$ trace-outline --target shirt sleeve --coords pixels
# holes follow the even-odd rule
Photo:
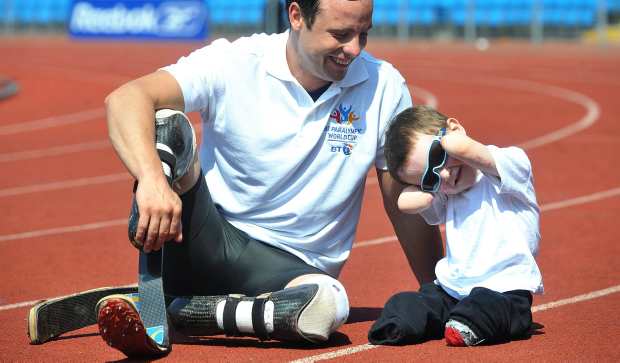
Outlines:
[[[446,219],[447,209],[447,195],[440,193],[435,193],[431,205],[426,209],[419,213],[429,225],[437,225],[445,223]]]
[[[392,108],[392,112],[384,116],[386,122],[382,122],[384,126],[379,135],[378,144],[375,161],[375,168],[383,170],[387,170],[387,164],[384,153],[385,139],[385,134],[390,124],[397,114],[407,108],[412,107],[412,99],[407,85],[403,77],[398,72],[398,76],[400,83],[397,89],[396,95],[389,95],[383,96],[389,99],[399,99],[394,108]]]
[[[212,96],[220,92],[224,87],[224,83],[221,76],[223,72],[225,64],[226,54],[231,51],[232,45],[227,39],[217,39],[209,45],[194,51],[188,55],[180,58],[176,63],[162,68],[161,69],[170,73],[177,81],[182,91],[185,104],[185,112],[201,111],[209,107],[209,103],[213,98]]]
[[[526,154],[521,148],[515,147],[500,148],[493,145],[486,146],[494,159],[499,178],[492,177],[491,180],[499,189],[499,194],[514,194],[518,197],[525,199],[529,198],[529,194],[533,187],[533,180],[531,164],[529,159]]]

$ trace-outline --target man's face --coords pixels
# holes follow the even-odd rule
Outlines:
[[[372,25],[372,0],[321,0],[319,10],[310,30],[304,20],[298,28],[292,22],[292,29],[299,31],[298,43],[296,47],[297,62],[305,76],[310,79],[310,83],[324,84],[328,82],[341,80],[345,77],[349,64],[359,55],[366,45],[368,32]]]
[[[474,184],[476,176],[476,170],[470,166],[455,158],[448,155],[448,157],[443,167],[438,170],[441,183],[439,191],[448,194],[457,194],[468,189]],[[423,173],[426,169],[428,162],[428,152],[434,137],[426,134],[416,133],[417,136],[414,148],[410,152],[406,161],[399,172],[399,176],[401,180],[411,185],[420,186]]]

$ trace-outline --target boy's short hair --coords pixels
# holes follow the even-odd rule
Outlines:
[[[415,146],[416,137],[415,132],[431,135],[436,135],[442,127],[446,127],[448,117],[429,106],[421,105],[417,105],[400,112],[392,121],[386,134],[386,138],[384,152],[386,158],[388,170],[392,177],[402,184],[409,184],[402,181],[398,175],[398,172],[406,162],[411,151]]]

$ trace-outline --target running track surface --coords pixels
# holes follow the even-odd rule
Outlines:
[[[227,339],[223,337],[206,338],[195,344],[177,344],[165,361],[319,361],[327,359],[365,361],[620,361],[618,317],[620,313],[620,246],[615,228],[620,212],[620,174],[617,157],[620,146],[620,49],[568,44],[536,46],[506,43],[494,44],[485,53],[461,44],[385,43],[371,40],[370,52],[395,64],[409,82],[416,102],[432,104],[463,122],[469,133],[484,142],[501,146],[518,145],[525,147],[533,163],[538,198],[542,208],[541,224],[542,240],[538,260],[544,276],[546,294],[534,297],[534,320],[543,326],[531,339],[499,345],[463,349],[446,347],[442,340],[401,347],[375,347],[367,344],[367,331],[388,298],[396,292],[418,288],[383,211],[373,172],[369,178],[355,247],[341,277],[349,293],[352,308],[349,321],[325,346],[309,347],[272,342],[261,343],[251,338]],[[26,315],[33,301],[103,286],[128,284],[136,281],[137,255],[126,239],[126,222],[132,182],[108,143],[103,108],[103,97],[123,82],[172,62],[201,44],[84,43],[55,38],[4,38],[0,43],[0,73],[19,82],[20,94],[0,102],[0,204],[4,213],[0,223],[0,262],[3,278],[0,282],[0,361],[121,361],[125,356],[106,346],[92,326],[40,346],[30,346],[26,334]]]

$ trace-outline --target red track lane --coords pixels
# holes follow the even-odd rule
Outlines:
[[[493,44],[488,52],[479,52],[463,45],[379,43],[370,48],[373,53],[396,64],[414,90],[420,86],[438,100],[440,110],[460,118],[470,133],[485,142],[499,145],[520,144],[583,120],[589,110],[566,94],[576,92],[601,111],[593,124],[571,136],[528,150],[534,169],[539,202],[545,205],[620,187],[620,174],[614,166],[620,139],[620,104],[615,100],[620,90],[620,49],[569,45],[529,46],[525,44]],[[41,346],[28,346],[24,326],[28,308],[9,305],[98,287],[131,283],[136,279],[136,254],[126,241],[126,227],[121,224],[69,233],[50,233],[36,237],[1,239],[16,234],[121,220],[126,217],[131,179],[42,191],[20,192],[16,187],[35,186],[43,189],[51,183],[123,173],[123,169],[110,146],[91,150],[2,162],[5,177],[0,179],[0,202],[6,214],[0,222],[0,261],[5,278],[0,284],[0,358],[11,361],[121,360],[123,355],[107,347],[92,326]],[[33,121],[66,119],[66,115],[102,108],[105,95],[126,80],[172,62],[198,44],[81,43],[52,38],[3,40],[0,49],[5,56],[0,72],[20,81],[21,93],[0,103],[0,157],[22,152],[105,140],[107,131],[102,116],[72,124],[6,134],[10,127],[34,125]],[[366,345],[366,333],[387,299],[396,292],[418,288],[397,241],[365,246],[364,242],[394,235],[384,212],[373,172],[369,176],[357,238],[358,244],[340,276],[349,294],[352,308],[350,319],[326,346],[312,348],[272,342],[260,343],[253,339],[206,338],[195,344],[176,344],[171,355],[164,361],[287,361]],[[620,334],[614,321],[620,311],[620,292],[535,313],[535,320],[545,326],[541,333],[528,340],[471,349],[448,348],[441,340],[407,347],[381,347],[338,357],[340,361],[464,360],[469,361],[619,361],[615,343]],[[620,195],[541,213],[542,243],[538,260],[544,275],[546,295],[536,296],[533,304],[538,305],[620,285],[619,248],[615,226],[620,210]]]

